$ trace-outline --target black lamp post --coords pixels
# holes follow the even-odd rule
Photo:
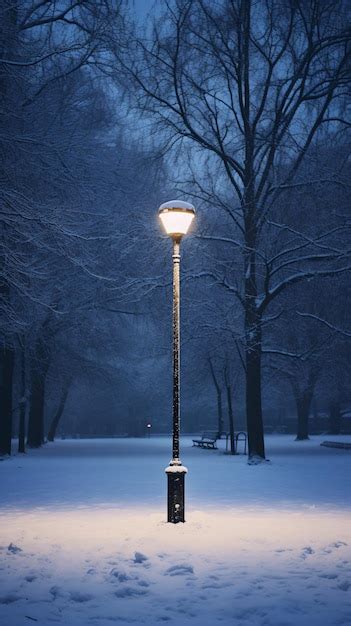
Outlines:
[[[184,481],[187,468],[183,466],[180,460],[180,446],[179,442],[180,432],[180,242],[183,236],[187,233],[195,214],[195,209],[191,204],[177,200],[162,204],[159,209],[159,215],[166,232],[173,239],[173,369],[173,434],[172,459],[165,471],[168,477],[168,517],[167,521],[173,523],[184,522]]]

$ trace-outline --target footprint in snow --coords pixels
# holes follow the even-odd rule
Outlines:
[[[111,570],[110,575],[113,579],[114,580],[119,582],[120,583],[124,583],[130,581],[134,581],[139,587],[143,587],[144,588],[149,587],[149,583],[146,580],[140,579],[138,575],[130,575],[124,571],[116,568],[115,568]]]
[[[339,589],[343,591],[348,591],[351,587],[351,583],[348,581],[343,581],[343,582],[338,584],[337,587]]]
[[[79,592],[80,591],[73,591],[75,592],[70,592],[70,600],[78,603],[83,603],[91,600],[93,597],[91,594]]]
[[[12,553],[15,554],[22,552],[22,549],[17,546],[11,542],[8,547],[7,550]]]
[[[304,547],[302,551],[301,556],[302,559],[306,559],[309,556],[315,554],[315,551],[311,548],[313,547],[308,546],[306,547]]]
[[[115,592],[115,596],[119,598],[135,598],[139,596],[143,596],[147,594],[149,590],[145,589],[141,589],[137,587],[123,586]]]
[[[63,597],[64,595],[61,588],[59,586],[55,585],[50,588],[49,592],[52,596],[54,601],[55,600],[59,597]]]
[[[145,562],[148,561],[148,557],[142,553],[140,552],[135,552],[134,555],[134,560],[133,558],[134,563],[140,564]]]
[[[178,564],[180,565],[175,565],[170,567],[166,570],[165,575],[176,576],[180,576],[192,574],[194,573],[194,569],[191,565],[183,564]]]
[[[330,544],[326,547],[324,548],[323,552],[327,554],[329,554],[333,552],[333,550],[338,549],[344,547],[348,545],[346,542],[342,541],[337,541]]]
[[[30,574],[25,576],[25,580],[28,582],[34,582],[32,581],[36,580],[37,576],[33,574]]]
[[[21,597],[14,594],[10,594],[0,597],[0,604],[2,604],[6,605],[11,604],[17,601],[22,599]]]
[[[294,550],[287,548],[283,548],[279,549],[276,549],[274,552],[278,554],[287,552],[291,552]]]
[[[212,581],[214,582],[208,582],[204,584],[200,587],[204,590],[209,589],[222,589],[227,588],[233,586],[234,583],[228,581],[216,582]],[[264,587],[259,586],[256,588],[260,589]]]
[[[113,568],[110,573],[110,576],[117,580],[119,582],[125,582],[129,580],[135,580],[137,576],[132,576],[128,574],[124,571],[116,568]]]

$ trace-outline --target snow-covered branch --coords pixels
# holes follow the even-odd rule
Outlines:
[[[341,328],[336,325],[331,323],[319,316],[314,314],[301,312],[297,311],[297,313],[300,317],[312,319],[316,321],[325,326],[336,333],[348,338],[351,338],[351,331]]]

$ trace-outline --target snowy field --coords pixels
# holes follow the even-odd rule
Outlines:
[[[320,447],[321,436],[299,444],[287,435],[271,435],[266,438],[267,455],[272,462],[249,467],[244,456],[230,457],[219,451],[209,451],[191,447],[191,437],[182,439],[182,461],[190,469],[186,481],[186,524],[165,524],[166,496],[166,477],[163,470],[169,461],[170,438],[58,441],[22,456],[15,456],[0,463],[1,497],[0,534],[0,626],[22,626],[37,622],[41,626],[60,624],[67,626],[108,626],[122,624],[151,625],[165,623],[181,626],[212,626],[217,623],[226,626],[334,626],[351,624],[351,451]],[[350,436],[328,438],[350,441]]]

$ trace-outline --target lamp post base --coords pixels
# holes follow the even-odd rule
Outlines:
[[[185,522],[184,513],[185,515],[184,506],[184,493],[185,475],[187,472],[187,468],[179,464],[170,465],[165,469],[168,479],[168,511],[167,522],[174,523]]]

